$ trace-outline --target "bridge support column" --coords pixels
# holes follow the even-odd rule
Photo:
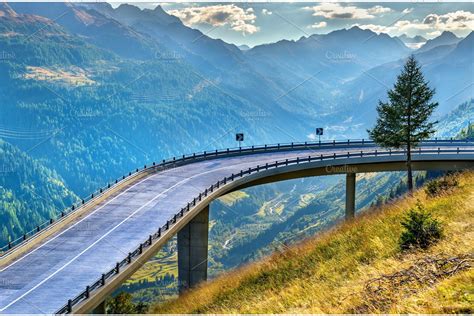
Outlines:
[[[345,215],[345,219],[348,220],[353,219],[355,216],[355,204],[356,182],[356,174],[354,173],[348,173],[346,176],[346,198]]]
[[[197,215],[182,229],[178,233],[178,284],[180,293],[195,286],[201,282],[207,280],[208,246],[209,207],[209,205]]]
[[[91,314],[106,314],[105,301],[102,301],[100,304],[91,311]]]

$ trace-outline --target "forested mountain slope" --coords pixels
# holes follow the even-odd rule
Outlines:
[[[49,220],[49,218],[56,218],[60,212],[77,200],[77,196],[65,186],[60,176],[55,172],[47,168],[10,144],[0,140],[0,221],[1,225],[0,238],[0,245],[3,246],[9,241],[18,238],[25,232],[35,229],[37,225]]]

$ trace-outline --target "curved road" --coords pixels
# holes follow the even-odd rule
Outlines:
[[[370,151],[375,149],[366,147],[356,148],[355,147],[338,149],[303,150],[255,154],[201,161],[158,172],[127,186],[124,190],[108,198],[85,215],[55,234],[49,237],[31,250],[0,268],[0,313],[54,313],[70,299],[74,297],[99,278],[101,274],[113,268],[115,263],[122,260],[151,234],[153,234],[198,194],[219,180],[233,173],[267,163],[311,155],[331,155],[335,153]],[[457,148],[458,144],[443,145],[442,149]],[[473,144],[462,148],[474,150]]]

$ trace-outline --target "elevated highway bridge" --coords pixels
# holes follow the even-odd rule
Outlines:
[[[0,249],[0,313],[74,313],[103,312],[105,298],[117,288],[149,259],[174,235],[178,234],[178,266],[180,291],[207,279],[207,263],[209,204],[217,198],[230,192],[255,185],[303,177],[337,174],[346,174],[346,219],[355,216],[355,180],[358,172],[406,171],[406,152],[402,150],[390,150],[379,148],[371,141],[355,141],[281,144],[229,149],[182,156],[145,166],[107,185],[54,218]],[[413,170],[462,170],[474,167],[474,143],[469,141],[431,140],[423,143],[412,152]]]

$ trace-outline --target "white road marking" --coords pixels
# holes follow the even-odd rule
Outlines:
[[[66,267],[91,248],[137,213],[145,207],[170,190],[192,179],[193,178],[218,171],[235,167],[234,165],[224,167],[210,170],[206,172],[200,173],[184,179],[175,184],[159,194],[136,210],[110,230],[89,246],[78,254],[72,259],[66,263],[60,268],[29,290],[1,309],[0,312],[2,312],[9,307],[33,291]],[[164,173],[158,173],[160,174],[153,175],[135,184],[100,207],[81,220],[82,221],[112,201],[116,198],[130,189],[143,182],[156,176],[163,174]],[[286,158],[286,156],[280,157],[277,155],[269,154],[267,158]],[[53,238],[56,238],[80,222],[80,221],[67,229]],[[23,259],[33,252],[33,251],[9,265],[9,266]],[[302,152],[293,152],[294,157],[287,157],[292,158],[299,156]],[[252,161],[245,161],[242,165],[254,162]],[[176,169],[165,170],[164,172],[171,171]],[[36,250],[46,244],[46,243],[35,249]],[[338,152],[342,150],[336,150],[332,152]],[[4,271],[7,267],[0,271],[0,272]],[[228,160],[232,162],[232,158]]]
[[[115,226],[89,246],[74,257],[53,273],[44,279],[32,288],[11,302],[0,310],[2,312],[9,307],[17,302],[43,284],[55,275],[61,271],[68,266],[79,257],[103,239],[141,210],[153,202],[159,197],[176,187],[190,180],[195,177],[214,172],[225,169],[232,168],[233,166],[224,167],[197,174],[182,180],[165,190],[161,192],[157,195],[151,200],[137,209],[123,220]]]
[[[26,254],[0,270],[0,273],[4,271],[15,264],[19,262],[47,244],[63,234],[95,213],[104,207],[129,190],[143,182],[152,178],[157,175],[153,175],[150,177],[148,177],[136,183],[110,200],[106,203],[102,205],[83,218],[66,229],[54,237],[50,239],[46,242],[42,244],[38,247],[31,251]],[[15,252],[13,252],[9,254],[13,254]],[[18,251],[19,249],[15,250]]]

